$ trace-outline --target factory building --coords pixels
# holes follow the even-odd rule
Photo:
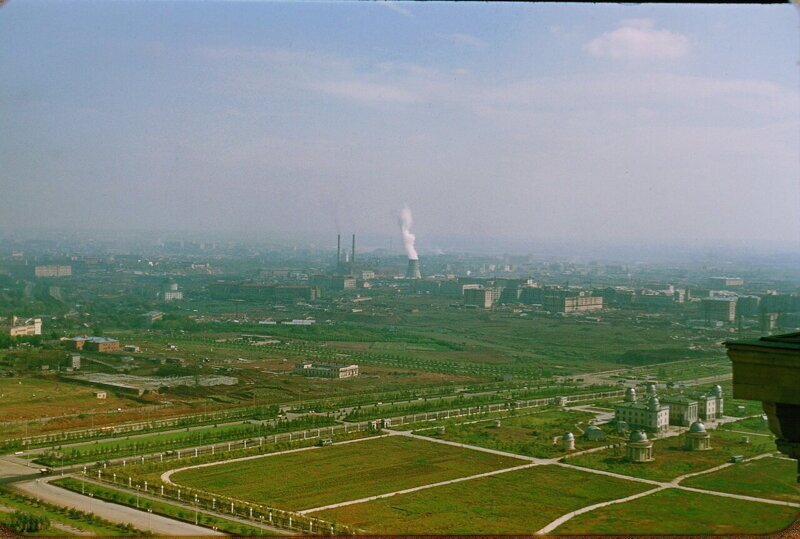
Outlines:
[[[67,341],[70,347],[75,350],[86,350],[102,352],[110,352],[120,350],[120,342],[117,340],[103,337],[91,336],[82,336],[80,337],[74,337]]]
[[[300,374],[304,376],[326,378],[342,379],[355,377],[359,375],[359,367],[357,364],[347,365],[339,365],[323,364],[308,362],[304,362],[296,365],[294,371],[296,374]]]

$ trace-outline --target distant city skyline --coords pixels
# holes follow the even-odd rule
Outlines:
[[[461,238],[481,245],[495,238],[512,245],[561,241],[585,244],[766,245],[788,252],[800,248],[800,119],[798,11],[794,6],[666,6],[410,3],[12,2],[0,9],[0,232],[23,229],[175,230],[323,241],[339,233],[389,239],[402,252],[397,217],[404,206],[411,207],[420,253],[436,249],[441,238]]]

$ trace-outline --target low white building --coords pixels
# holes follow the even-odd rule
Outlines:
[[[294,371],[296,374],[300,374],[306,376],[326,378],[336,378],[341,379],[355,377],[359,375],[359,368],[357,364],[345,365],[339,365],[323,364],[307,362],[296,364]]]

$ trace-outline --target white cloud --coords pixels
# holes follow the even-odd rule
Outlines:
[[[389,0],[381,2],[380,3],[388,8],[393,11],[407,17],[413,17],[413,14],[407,9],[401,6],[398,2]]]
[[[482,48],[486,47],[487,43],[479,38],[470,34],[462,33],[453,33],[451,34],[447,34],[445,37],[453,43],[459,45],[464,45],[476,48]]]
[[[317,89],[328,94],[357,101],[378,102],[410,103],[418,101],[418,97],[415,93],[395,85],[359,81],[351,80],[352,81],[329,82],[325,82],[318,85]]]
[[[656,29],[653,19],[628,19],[621,21],[619,28],[601,35],[586,44],[585,49],[589,54],[596,57],[627,60],[673,60],[681,58],[688,54],[690,47],[690,41],[688,37],[682,34],[663,29]]]

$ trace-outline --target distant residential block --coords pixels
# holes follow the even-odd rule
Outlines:
[[[550,290],[545,293],[543,300],[543,307],[550,312],[564,313],[583,312],[589,312],[603,309],[603,298],[600,296],[594,296],[588,291],[573,292],[565,290]]]
[[[12,316],[8,330],[9,336],[13,337],[26,336],[34,336],[42,334],[42,322],[41,318],[36,318],[24,319],[16,316]]]
[[[54,277],[64,277],[72,275],[72,267],[69,265],[40,265],[34,267],[34,275],[37,277],[47,278]]]
[[[702,301],[704,316],[707,321],[713,321],[734,322],[736,314],[736,298],[712,297],[714,298],[704,298]]]

